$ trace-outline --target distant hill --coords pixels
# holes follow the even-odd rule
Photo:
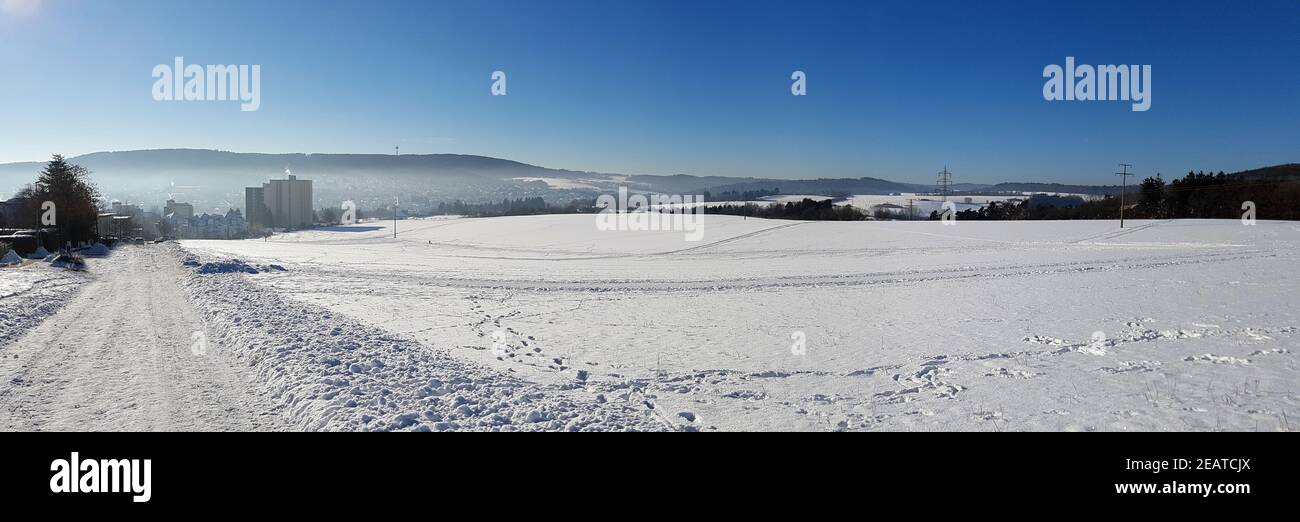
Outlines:
[[[220,210],[224,207],[243,208],[243,187],[256,186],[272,178],[284,178],[286,169],[303,179],[312,179],[318,206],[336,206],[346,199],[356,200],[361,207],[391,205],[398,195],[409,205],[447,200],[486,201],[546,194],[552,198],[573,195],[583,190],[552,189],[544,182],[513,179],[518,178],[575,179],[600,175],[539,167],[509,160],[470,155],[280,154],[239,153],[209,150],[173,149],[95,153],[69,158],[92,171],[92,177],[108,198],[143,203],[146,207],[160,205],[170,197],[195,203],[198,211]],[[12,192],[33,181],[44,163],[27,162],[0,165],[0,193]]]
[[[975,190],[994,192],[1029,192],[1085,194],[1118,196],[1121,189],[1121,185],[1108,185],[1104,186],[1022,182],[1023,183],[1003,183],[982,186]],[[1266,167],[1233,173],[1229,175],[1245,180],[1291,180],[1300,179],[1300,163],[1293,163]],[[1130,194],[1136,191],[1135,186],[1140,185],[1141,181],[1145,176],[1134,176],[1128,186]],[[1165,181],[1169,182],[1182,176],[1164,176]]]
[[[988,192],[1011,192],[1020,193],[1024,192],[1039,193],[1059,193],[1101,195],[1113,195],[1118,196],[1121,190],[1121,185],[1105,186],[1061,184],[1057,183],[1009,182],[985,186],[978,190]],[[1134,192],[1133,184],[1129,184],[1129,191]]]
[[[429,176],[467,179],[557,175],[557,171],[506,160],[477,156],[445,154],[432,155],[316,154],[273,154],[241,153],[207,150],[173,149],[115,152],[98,152],[69,159],[91,170],[104,182],[139,184],[169,184],[174,180],[184,180],[187,185],[211,183],[214,176],[221,176],[220,181],[247,183],[282,175],[287,168],[306,177],[314,175],[343,175],[382,173],[401,174],[420,174]],[[0,165],[0,183],[6,185],[29,182],[44,163],[27,162]]]
[[[344,154],[270,154],[184,149],[97,152],[68,159],[91,170],[93,179],[103,190],[107,198],[142,203],[147,207],[160,205],[169,197],[194,203],[198,211],[222,211],[226,207],[243,208],[243,187],[259,185],[269,179],[283,177],[286,169],[301,178],[313,180],[317,206],[335,206],[349,198],[364,208],[389,208],[399,195],[407,208],[461,200],[470,203],[539,196],[556,203],[587,197],[625,185],[634,190],[689,194],[730,190],[778,189],[783,193],[840,193],[873,194],[926,190],[930,187],[871,178],[796,180],[680,175],[625,175],[552,169],[509,160],[481,156],[448,154],[412,155]],[[0,193],[12,192],[33,181],[43,162],[0,164]]]
[[[824,195],[847,194],[885,194],[934,190],[933,186],[927,186],[889,181],[875,178],[865,177],[861,178],[852,178],[793,180],[760,179],[737,182],[733,179],[724,184],[710,186],[708,190],[714,193],[729,191],[741,192],[763,190],[778,190],[783,194],[817,194]]]
[[[160,207],[169,197],[192,203],[200,213],[243,207],[244,186],[257,186],[270,179],[284,177],[286,168],[303,179],[312,179],[317,207],[337,207],[345,200],[354,200],[363,210],[389,208],[400,198],[403,209],[434,208],[438,203],[459,200],[469,203],[498,202],[504,199],[541,197],[552,203],[562,203],[627,186],[632,190],[679,194],[691,194],[777,190],[784,194],[885,194],[905,192],[929,193],[934,185],[896,182],[872,177],[797,180],[687,175],[626,175],[547,168],[499,158],[454,154],[403,155],[357,154],[263,154],[194,149],[165,149],[95,153],[69,158],[73,162],[87,167],[107,198],[142,204],[145,208]],[[1025,182],[988,184],[955,183],[954,191],[1037,192],[1117,195],[1120,187]],[[34,181],[43,162],[0,163],[0,198]],[[1238,175],[1249,178],[1300,178],[1300,164],[1287,164],[1245,171]]]
[[[1300,163],[1287,164],[1260,168],[1236,173],[1237,176],[1247,180],[1269,179],[1276,180],[1293,180],[1300,179]]]

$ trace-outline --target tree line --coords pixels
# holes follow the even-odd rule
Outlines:
[[[1167,183],[1159,175],[1146,178],[1125,203],[1124,214],[1126,218],[1141,219],[1240,219],[1246,211],[1248,202],[1253,205],[1256,219],[1285,220],[1300,220],[1300,178],[1288,176],[1250,176],[1242,174],[1209,173],[1193,172]],[[957,220],[1037,220],[1114,219],[1119,217],[1121,201],[1118,197],[1109,196],[1098,200],[1072,202],[1068,204],[1036,196],[1017,202],[993,202],[983,208],[956,212]],[[930,220],[942,219],[940,212],[931,212]]]
[[[866,219],[867,215],[857,208],[850,206],[837,206],[832,199],[816,200],[805,198],[798,202],[763,204],[748,203],[739,205],[727,204],[716,206],[705,206],[704,214],[716,214],[751,217],[767,219],[819,220],[834,221],[853,221]]]
[[[477,203],[465,203],[460,200],[456,200],[452,203],[440,202],[434,211],[432,215],[459,215],[471,217],[491,217],[548,214],[561,214],[591,212],[597,203],[595,198],[578,200],[574,200],[567,204],[550,204],[541,197],[527,197],[511,199],[507,198],[499,202]]]

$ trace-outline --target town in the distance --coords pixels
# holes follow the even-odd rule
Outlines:
[[[616,193],[620,186],[642,194],[698,194],[705,200],[705,213],[835,220],[932,220],[947,216],[960,220],[1017,219],[1118,219],[1122,202],[1129,218],[1232,218],[1244,215],[1239,202],[1250,201],[1258,206],[1260,219],[1295,219],[1297,210],[1286,203],[1291,189],[1286,182],[1300,172],[1296,165],[1282,165],[1229,174],[1200,171],[1169,179],[1158,173],[1136,174],[1134,183],[1083,185],[1032,182],[964,183],[948,167],[936,168],[933,185],[864,178],[775,179],[607,174],[547,168],[494,158],[457,155],[412,155],[248,154],[193,150],[100,152],[66,160],[74,167],[83,168],[100,192],[91,233],[101,242],[179,239],[235,240],[340,223],[346,215],[345,201],[357,205],[355,219],[456,215],[483,216],[596,212],[597,195]],[[10,197],[0,200],[0,240],[12,244],[20,255],[56,250],[62,244],[53,242],[57,227],[41,226],[40,203],[32,192],[24,192],[45,164],[28,162],[0,165],[0,187],[10,187]],[[1097,178],[1110,182],[1107,172]]]

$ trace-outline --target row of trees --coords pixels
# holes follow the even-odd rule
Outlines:
[[[720,214],[772,219],[816,220],[839,221],[853,221],[866,219],[867,215],[860,210],[851,206],[836,206],[832,200],[815,200],[806,198],[798,202],[788,202],[784,204],[761,204],[748,203],[741,205],[726,204],[719,206],[708,206],[703,210],[707,214]]]
[[[596,203],[595,198],[584,200],[575,200],[565,205],[553,205],[548,203],[541,197],[525,197],[527,198],[505,199],[499,202],[472,204],[457,200],[451,203],[438,203],[434,215],[459,215],[475,217],[485,217],[546,214],[562,214],[586,212],[591,212]]]
[[[1300,220],[1300,179],[1281,177],[1274,178],[1248,177],[1238,174],[1190,172],[1183,178],[1167,183],[1159,175],[1146,178],[1140,186],[1134,202],[1132,195],[1126,203],[1125,216],[1136,219],[1238,219],[1244,214],[1243,204],[1253,203],[1256,219]],[[1035,196],[1020,202],[991,203],[984,208],[963,211],[956,214],[957,220],[1114,219],[1119,216],[1120,198],[1112,197],[1073,204],[1066,204]],[[939,220],[941,215],[934,211],[929,218]]]
[[[27,186],[18,192],[11,208],[6,208],[4,223],[0,223],[0,228],[25,229],[53,228],[57,232],[59,242],[77,242],[95,239],[100,195],[98,188],[89,180],[90,171],[78,165],[67,162],[61,155],[54,155],[38,175],[35,183]],[[54,203],[50,208],[45,202]]]
[[[1258,219],[1300,220],[1300,179],[1285,179],[1249,178],[1239,175],[1220,173],[1190,172],[1183,178],[1174,180],[1167,185],[1159,176],[1145,179],[1141,187],[1140,199],[1133,211],[1134,217],[1155,218],[1237,218],[1241,216],[1244,202],[1253,202]]]
[[[985,207],[957,212],[956,219],[960,221],[969,220],[975,221],[990,220],[996,221],[1005,220],[1062,220],[1085,219],[1115,219],[1118,215],[1120,204],[1119,198],[1108,197],[1100,200],[1082,202],[1074,206],[1064,206],[1059,202],[1048,199],[1029,198],[1018,202],[991,202]],[[932,212],[929,219],[938,220],[942,216],[937,212]]]
[[[314,222],[329,225],[336,225],[340,224],[343,216],[343,212],[341,208],[325,207],[326,208],[317,209],[313,211]],[[362,219],[361,211],[359,209],[355,211],[354,218],[358,220]]]

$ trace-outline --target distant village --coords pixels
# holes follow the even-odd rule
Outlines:
[[[245,209],[230,208],[224,213],[196,213],[192,203],[168,199],[161,209],[145,210],[145,204],[119,201],[103,204],[82,206],[88,198],[82,198],[70,207],[56,208],[56,215],[63,216],[52,225],[44,221],[44,206],[52,201],[36,193],[44,186],[39,183],[30,191],[0,202],[0,255],[10,249],[24,256],[56,250],[67,244],[77,247],[99,242],[106,244],[187,239],[233,240],[264,236],[272,232],[311,228],[317,220],[313,207],[313,181],[300,179],[286,170],[286,179],[272,179],[260,186],[245,188]],[[57,157],[58,169],[74,172],[76,167],[65,164]]]
[[[294,174],[288,174],[286,179],[273,179],[258,187],[246,187],[244,211],[230,207],[224,214],[196,214],[192,204],[168,199],[160,212],[144,211],[141,205],[115,201],[97,217],[99,234],[105,237],[139,239],[145,241],[164,239],[206,239],[223,240],[259,237],[269,231],[310,228],[316,220],[312,207],[312,181],[298,179]]]

